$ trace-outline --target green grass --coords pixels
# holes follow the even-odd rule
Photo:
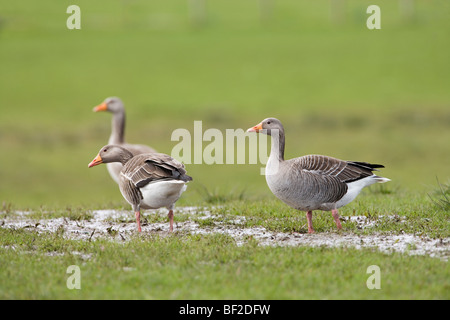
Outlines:
[[[2,268],[0,296],[4,299],[309,299],[449,299],[449,270],[444,261],[422,257],[410,257],[398,254],[383,255],[367,250],[330,249],[301,247],[295,248],[271,248],[258,246],[251,240],[239,247],[227,236],[217,234],[206,236],[177,234],[167,237],[151,235],[137,236],[125,243],[98,240],[83,244],[50,234],[38,235],[32,232],[4,230],[0,228],[2,243],[0,263]],[[366,272],[368,265],[379,265],[381,273],[381,290],[370,290],[365,286],[369,276]],[[79,265],[81,273],[81,290],[69,290],[65,284],[69,276],[66,272],[69,265]]]
[[[203,120],[203,130],[247,128],[272,115],[282,120],[286,131],[286,158],[309,154],[324,154],[344,159],[385,164],[379,174],[392,179],[391,183],[366,189],[355,201],[340,211],[342,216],[362,215],[378,221],[372,228],[359,230],[355,223],[343,222],[344,234],[416,234],[438,239],[449,238],[448,182],[450,177],[450,128],[450,64],[447,56],[450,49],[450,7],[442,1],[416,0],[414,15],[405,17],[396,1],[378,0],[382,13],[382,30],[368,31],[366,8],[372,1],[348,0],[340,13],[330,11],[330,1],[273,1],[273,10],[262,19],[258,1],[208,1],[206,21],[199,24],[191,20],[187,1],[76,1],[82,12],[82,30],[67,30],[66,25],[68,3],[50,1],[0,2],[0,195],[1,219],[14,218],[17,210],[31,210],[30,219],[64,218],[76,221],[90,220],[93,209],[130,209],[104,167],[88,169],[87,164],[107,141],[110,131],[110,114],[94,114],[91,108],[111,95],[122,97],[127,109],[126,139],[131,143],[146,143],[169,155],[176,142],[170,140],[174,129],[185,128],[192,132],[194,120]],[[437,259],[350,249],[274,248],[258,247],[251,238],[242,248],[226,237],[217,235],[201,236],[178,234],[172,236],[144,235],[123,243],[101,240],[86,242],[65,240],[62,231],[39,235],[30,228],[9,231],[0,227],[1,298],[347,298],[448,298],[448,266]],[[225,165],[187,164],[187,172],[195,178],[177,205],[214,206],[211,218],[195,220],[207,229],[220,222],[230,226],[235,216],[245,216],[245,227],[260,226],[279,232],[305,232],[306,218],[275,199],[259,172],[262,165]],[[71,291],[65,287],[66,269],[71,263],[82,266],[83,290]],[[368,290],[365,285],[367,265],[378,264],[383,273],[382,291]],[[313,220],[317,232],[336,232],[331,214],[316,212]],[[166,222],[166,215],[147,215],[147,223]],[[177,214],[175,222],[193,219],[188,214]],[[85,261],[73,251],[84,252],[92,257]],[[384,216],[399,217],[397,221]]]
[[[448,211],[450,210],[450,202],[449,198],[450,190],[450,185],[449,183],[445,184],[441,184],[438,179],[437,182],[439,186],[439,189],[438,189],[433,192],[428,194],[433,203],[438,207],[443,210]]]
[[[33,221],[22,227],[0,228],[0,298],[5,299],[449,299],[449,262],[427,256],[408,256],[408,250],[416,250],[413,242],[405,253],[381,253],[375,249],[333,248],[300,246],[296,247],[269,247],[260,245],[257,239],[249,235],[239,247],[231,236],[218,233],[202,235],[180,231],[177,225],[188,220],[198,223],[200,229],[208,229],[219,226],[226,229],[264,227],[268,232],[307,233],[305,214],[289,208],[278,200],[228,200],[218,206],[204,207],[212,213],[206,219],[202,209],[193,214],[175,212],[175,233],[169,234],[160,231],[125,234],[118,229],[121,224],[135,224],[132,212],[129,219],[112,219],[106,235],[97,239],[71,240],[63,225],[50,232],[38,233]],[[342,219],[354,215],[366,216],[375,223],[369,228],[360,229],[355,222],[342,221],[343,231],[337,231],[330,213],[317,211],[312,217],[316,233],[326,235],[397,235],[408,234],[446,241],[450,237],[448,213],[425,196],[421,199],[412,199],[410,195],[399,190],[388,192],[381,189],[364,192],[355,202],[340,211]],[[27,214],[26,219],[51,219],[63,217],[81,224],[93,218],[92,210],[70,207],[63,210],[39,210]],[[70,265],[79,266],[81,271],[81,290],[69,290],[65,284],[69,275],[65,272]],[[366,270],[371,265],[378,265],[381,271],[381,290],[369,290],[365,284],[369,276]],[[156,214],[147,212],[142,216],[143,223],[168,223],[166,212]],[[10,207],[8,212],[2,212],[0,222],[10,219],[23,219]],[[240,223],[234,222],[237,217],[245,217]]]

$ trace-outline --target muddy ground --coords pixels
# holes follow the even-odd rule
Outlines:
[[[202,234],[221,233],[233,237],[238,245],[241,245],[251,237],[263,246],[288,246],[337,247],[374,248],[384,253],[400,252],[412,255],[425,255],[447,261],[450,255],[450,239],[432,239],[425,236],[418,236],[410,234],[394,234],[376,233],[368,235],[355,234],[350,232],[330,232],[309,234],[274,232],[267,230],[263,227],[243,227],[244,217],[236,216],[233,221],[226,224],[222,223],[218,217],[213,215],[206,209],[194,207],[185,207],[176,209],[185,214],[192,214],[193,220],[189,219],[174,224],[174,231],[195,234]],[[129,211],[111,210],[93,210],[91,219],[81,220],[73,220],[66,218],[44,219],[29,219],[29,212],[16,212],[8,215],[0,221],[0,227],[5,228],[26,228],[40,232],[59,232],[65,237],[71,239],[90,241],[100,238],[110,239],[114,241],[126,241],[137,231],[133,213]],[[143,222],[142,232],[164,235],[169,234],[169,222],[159,223],[147,223]],[[352,217],[342,217],[356,222],[359,228],[369,228],[374,222],[363,216],[354,216]],[[201,226],[196,222],[202,219],[213,219],[214,223]],[[166,215],[166,210],[157,210],[156,214]],[[155,214],[149,211],[144,214],[144,221],[146,215]]]

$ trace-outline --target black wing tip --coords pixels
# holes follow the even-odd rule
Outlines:
[[[378,171],[377,168],[385,168],[385,166],[380,164],[373,164],[365,162],[351,161],[349,163],[358,167],[371,170],[372,171]]]

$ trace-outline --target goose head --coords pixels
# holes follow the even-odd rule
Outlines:
[[[117,113],[125,111],[124,110],[124,108],[123,103],[121,99],[117,97],[110,97],[106,99],[100,104],[93,109],[94,112],[104,111],[108,111],[113,113]]]
[[[120,146],[116,145],[106,145],[100,149],[98,154],[88,165],[89,168],[103,163],[119,162],[124,164],[133,157],[133,154],[128,150]]]
[[[267,118],[263,120],[263,121],[256,125],[248,129],[247,132],[252,132],[263,133],[268,135],[272,135],[272,133],[276,131],[280,132],[284,132],[284,128],[280,121],[281,120],[279,120],[275,118]]]

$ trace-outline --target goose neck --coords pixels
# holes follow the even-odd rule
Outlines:
[[[124,165],[132,158],[133,158],[133,155],[129,150],[123,149],[123,153],[122,151],[119,162],[121,162],[123,166]]]
[[[272,140],[271,143],[271,151],[270,158],[278,160],[280,162],[284,161],[285,140],[285,135],[283,130],[275,130],[277,131],[271,133]]]
[[[129,160],[133,158],[133,156],[132,152],[127,149],[120,146],[117,146],[120,150],[110,162],[119,162],[123,165],[125,165]]]
[[[110,144],[123,144],[124,142],[125,119],[125,113],[123,112],[115,112],[114,114],[113,112],[112,123],[112,128],[111,135],[109,141]]]

